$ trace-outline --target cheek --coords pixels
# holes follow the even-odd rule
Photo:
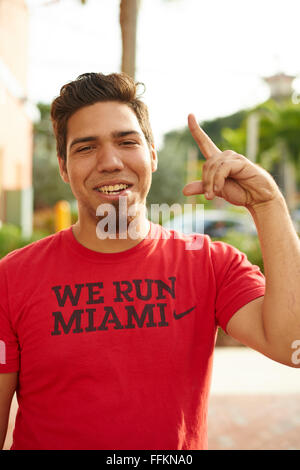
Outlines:
[[[143,196],[144,197],[146,196],[149,191],[151,185],[152,179],[152,169],[150,164],[149,161],[147,163],[142,166],[141,166],[139,175],[140,189]]]
[[[83,172],[78,171],[78,169],[74,170],[73,168],[69,168],[68,171],[68,176],[70,188],[72,192],[76,199],[79,199],[83,193],[84,187],[83,189],[84,184],[84,180],[85,178]]]
[[[68,166],[68,173],[70,181],[71,184],[72,182],[76,184],[84,182],[87,177],[88,177],[92,170],[92,165],[90,159],[84,159],[75,162],[77,163],[76,164],[72,164]]]
[[[138,174],[141,181],[141,182],[145,183],[146,181],[151,180],[152,170],[149,161],[143,161],[136,165],[136,173]]]

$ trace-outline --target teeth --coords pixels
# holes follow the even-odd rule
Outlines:
[[[122,184],[110,185],[102,186],[96,189],[100,192],[106,193],[107,194],[110,192],[116,192],[127,188],[129,186],[126,184],[120,183]]]

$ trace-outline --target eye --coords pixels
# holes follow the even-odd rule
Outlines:
[[[86,147],[82,147],[78,149],[77,148],[77,152],[84,152],[92,150],[94,147],[92,146],[84,146]]]
[[[127,146],[131,146],[136,145],[139,143],[135,141],[131,141],[127,140],[122,142],[121,141],[121,145]]]

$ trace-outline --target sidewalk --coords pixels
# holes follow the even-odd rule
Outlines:
[[[222,450],[253,450],[257,449],[266,450],[284,450],[295,449],[300,450],[300,370],[277,363],[254,351],[244,347],[232,348],[216,348],[208,418],[209,449]]]

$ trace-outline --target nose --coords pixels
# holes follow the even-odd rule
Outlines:
[[[124,169],[124,165],[122,159],[117,150],[114,146],[110,145],[104,145],[97,153],[97,170],[100,172],[111,172]]]

